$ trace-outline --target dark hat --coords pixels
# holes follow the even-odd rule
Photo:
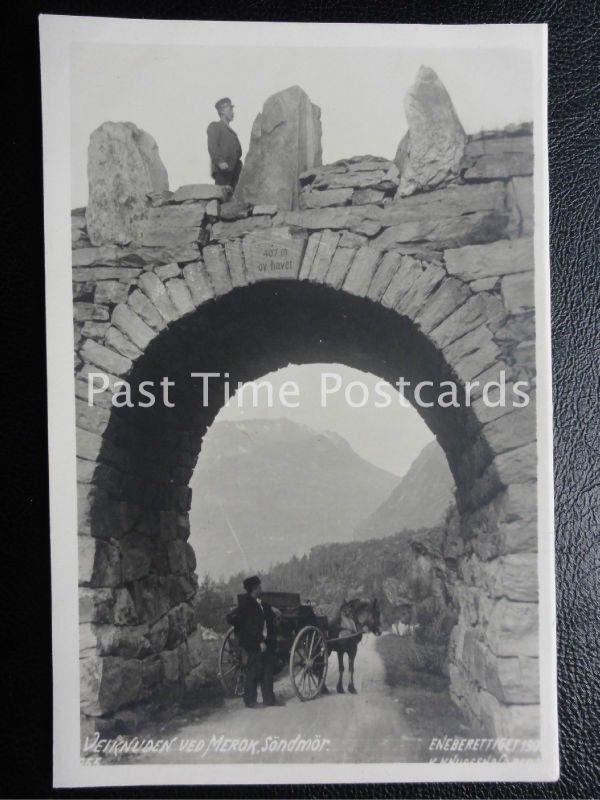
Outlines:
[[[227,97],[225,97],[220,99],[215,103],[215,107],[218,113],[221,113],[222,108],[223,108],[228,105],[232,105],[233,106],[231,99]]]
[[[243,582],[243,586],[245,590],[249,593],[255,588],[261,584],[261,580],[257,575],[246,578]]]

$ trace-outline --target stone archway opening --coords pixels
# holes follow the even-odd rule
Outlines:
[[[133,388],[131,396],[134,407],[115,408],[104,434],[106,454],[102,451],[100,460],[110,463],[116,453],[125,452],[129,470],[153,488],[162,504],[169,495],[182,512],[187,501],[186,487],[204,435],[225,402],[225,373],[230,384],[252,381],[289,364],[340,363],[374,374],[391,383],[403,376],[407,384],[406,397],[414,400],[413,387],[422,382],[430,382],[421,395],[431,406],[415,406],[446,452],[458,488],[461,508],[469,509],[474,480],[493,459],[480,435],[480,426],[471,408],[465,405],[442,407],[435,402],[442,383],[456,378],[444,358],[410,320],[365,299],[318,284],[281,281],[265,282],[235,290],[173,324],[152,342],[126,378]],[[168,398],[172,408],[158,401],[149,409],[136,404],[144,399],[134,389],[148,381],[156,388],[166,375],[172,383]],[[207,381],[208,391],[200,374],[219,373]]]
[[[364,298],[317,283],[278,280],[261,282],[236,289],[174,322],[152,341],[127,376],[134,406],[111,410],[98,457],[98,477],[92,488],[89,520],[95,551],[89,582],[96,599],[105,590],[115,597],[112,623],[93,625],[98,655],[86,661],[95,669],[98,690],[84,712],[118,718],[121,709],[149,699],[164,704],[201,695],[211,648],[203,641],[194,614],[194,597],[201,568],[189,543],[190,481],[204,435],[224,403],[223,379],[215,377],[205,398],[203,381],[191,373],[227,373],[231,382],[248,382],[292,363],[341,363],[370,372],[392,383],[402,375],[410,387],[427,380],[435,387],[456,377],[445,357],[409,318]],[[474,510],[474,487],[494,458],[473,409],[464,405],[441,408],[435,401],[436,388],[430,398],[432,407],[415,406],[445,451],[456,482],[458,507],[465,520]],[[168,405],[158,401],[150,408],[138,408],[135,388],[148,381],[157,387],[166,375],[171,382]]]

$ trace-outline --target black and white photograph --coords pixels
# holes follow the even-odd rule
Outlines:
[[[61,787],[159,784],[330,783],[378,781],[548,781],[558,779],[549,289],[546,26],[536,25],[441,26],[175,22],[41,16],[54,691],[54,782]]]

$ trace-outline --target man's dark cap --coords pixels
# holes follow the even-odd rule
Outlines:
[[[255,588],[261,584],[261,580],[257,575],[246,578],[243,582],[243,586],[245,590],[249,593]]]
[[[226,106],[228,105],[232,105],[233,106],[231,99],[227,97],[224,97],[219,100],[215,103],[215,107],[218,113],[221,113],[222,109]]]

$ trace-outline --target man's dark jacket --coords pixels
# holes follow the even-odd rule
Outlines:
[[[275,615],[270,605],[262,602],[262,610],[259,603],[249,595],[240,598],[238,608],[227,617],[228,621],[233,625],[240,644],[247,652],[254,652],[259,650],[262,641],[270,648],[274,647],[276,642],[275,621]],[[263,634],[265,621],[267,634],[266,639]]]
[[[236,133],[226,124],[221,120],[210,123],[207,130],[208,148],[211,161],[211,174],[214,178],[216,172],[221,171],[218,165],[222,162],[226,162],[228,166],[229,171],[234,171],[236,164],[241,160],[242,149]]]

